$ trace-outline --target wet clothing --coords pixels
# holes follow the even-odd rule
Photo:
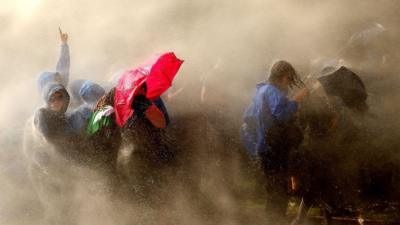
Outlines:
[[[61,50],[59,58],[56,67],[56,71],[49,71],[43,72],[39,75],[37,83],[38,87],[39,90],[42,91],[44,87],[48,84],[53,82],[58,83],[64,86],[65,87],[67,87],[69,81],[70,61],[70,57],[69,48],[68,44],[64,43],[61,46]]]
[[[63,86],[57,83],[51,83],[47,84],[42,93],[44,100],[46,103],[46,107],[43,107],[37,110],[34,115],[34,122],[39,131],[44,135],[46,139],[52,140],[55,138],[62,138],[65,131],[69,130],[68,123],[65,113],[67,109],[69,101],[69,96],[67,92]],[[57,92],[61,93],[64,104],[62,110],[58,112],[55,112],[49,109],[49,101],[52,95]]]
[[[83,103],[78,107],[71,112],[69,116],[69,122],[74,133],[83,134],[87,127],[89,120],[96,105],[99,99],[105,94],[105,90],[99,85],[91,81],[85,80],[87,81],[83,81],[79,91],[79,96]]]
[[[62,166],[65,160],[60,153],[64,151],[59,151],[58,146],[66,146],[64,140],[70,131],[70,127],[65,113],[69,105],[70,97],[65,88],[68,83],[69,79],[70,59],[69,48],[67,44],[62,44],[59,58],[56,67],[56,71],[52,72],[42,72],[39,76],[37,81],[38,89],[44,100],[45,106],[38,109],[28,121],[25,128],[24,135],[24,154],[28,161],[30,175],[36,187],[41,186],[49,186],[54,185],[52,178],[48,178],[53,175],[55,177],[65,173]],[[57,113],[49,109],[49,101],[52,95],[57,92],[60,93],[61,97],[64,102],[62,109]]]
[[[353,124],[351,117],[340,98],[336,97],[320,96],[312,94],[304,101],[302,109],[300,112],[301,123],[304,130],[305,139],[300,147],[293,163],[291,163],[293,175],[298,178],[298,193],[302,195],[303,199],[303,209],[298,212],[297,219],[300,224],[305,218],[308,210],[312,205],[321,207],[323,213],[326,221],[330,221],[331,214],[339,213],[340,206],[345,206],[349,203],[357,201],[358,192],[357,183],[357,173],[356,166],[359,153],[356,149],[360,146],[353,142],[358,139],[359,133]]]
[[[297,110],[297,103],[288,99],[286,94],[273,85],[265,83],[257,84],[257,89],[252,103],[246,110],[243,117],[244,121],[240,131],[242,140],[248,152],[251,156],[256,156],[260,159],[266,182],[267,199],[266,208],[268,220],[278,224],[284,223],[281,218],[285,218],[288,201],[287,187],[288,181],[288,170],[289,154],[292,149],[296,148],[302,140],[302,134],[300,130],[294,123],[294,114]]]
[[[79,91],[79,95],[85,103],[90,105],[94,108],[96,105],[98,101],[105,93],[105,92],[104,88],[100,86],[100,85],[88,80],[87,80],[85,81],[84,81]]]
[[[250,155],[255,156],[260,153],[268,152],[270,148],[267,143],[265,132],[277,125],[286,123],[292,119],[293,115],[297,110],[297,102],[288,100],[284,93],[272,84],[260,83],[257,87],[256,93],[250,106],[246,110],[243,117],[244,123],[240,131],[242,141]]]
[[[54,146],[59,152],[61,154],[68,159],[79,160],[79,150],[83,144],[82,139],[74,130],[66,113],[69,102],[69,96],[67,92],[64,87],[60,84],[56,83],[49,83],[44,89],[43,96],[46,103],[46,107],[42,107],[35,112],[33,120],[34,121],[34,125],[37,129],[43,136],[46,141]],[[52,111],[49,107],[49,100],[52,95],[57,92],[61,93],[64,103],[62,110],[58,112]]]
[[[171,164],[175,156],[174,152],[168,147],[166,139],[166,129],[156,127],[152,118],[148,118],[148,110],[151,107],[156,107],[154,102],[149,100],[143,95],[136,95],[132,102],[133,114],[127,121],[121,130],[122,130],[122,136],[127,143],[131,143],[134,148],[132,154],[127,157],[122,164],[123,170],[127,179],[127,183],[133,198],[138,202],[150,202],[156,195],[154,190],[162,186],[165,179],[164,173],[167,172],[167,166]]]

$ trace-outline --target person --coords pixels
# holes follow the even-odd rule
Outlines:
[[[69,37],[67,33],[63,33],[59,27],[59,32],[61,44],[61,49],[60,56],[57,63],[56,71],[46,71],[40,73],[37,82],[39,91],[43,92],[47,84],[53,83],[57,83],[61,85],[65,88],[69,87],[70,89],[72,96],[69,96],[69,101],[68,105],[70,109],[73,108],[66,116],[69,124],[68,130],[82,136],[83,136],[88,122],[93,110],[96,105],[98,100],[105,94],[105,90],[99,85],[91,81],[82,79],[73,80],[69,86],[70,74],[70,55],[68,43],[68,39]]]
[[[169,146],[166,140],[166,128],[168,124],[168,115],[161,98],[157,98],[154,102],[146,97],[147,89],[146,83],[137,88],[140,89],[133,98],[130,106],[133,110],[132,114],[121,129],[122,141],[127,148],[128,154],[122,154],[121,159],[120,170],[125,189],[135,201],[150,203],[157,202],[162,199],[155,191],[159,189],[166,180],[162,174],[166,173],[170,165],[174,163],[175,152]]]
[[[161,140],[156,140],[159,135],[156,134],[161,134],[163,129],[168,125],[169,119],[168,114],[161,98],[158,98],[154,101],[149,100],[146,96],[147,88],[145,82],[140,88],[139,92],[134,98],[131,104],[133,111],[133,115],[129,119],[123,128],[129,130],[133,130],[141,134],[135,135],[138,139],[134,143],[142,143],[146,139],[142,137],[151,137],[150,140],[157,142]]]
[[[267,215],[270,222],[280,224],[285,216],[288,202],[287,188],[288,170],[288,159],[290,150],[298,146],[302,139],[302,135],[299,129],[295,125],[294,120],[301,100],[308,95],[308,90],[304,87],[294,96],[294,100],[287,99],[288,90],[294,86],[302,87],[302,83],[295,70],[291,64],[285,61],[278,61],[271,66],[268,82],[263,82],[257,85],[256,93],[250,106],[245,110],[243,118],[244,122],[240,130],[241,138],[246,149],[250,155],[258,157],[261,163],[264,173],[266,181],[267,201],[266,205]]]
[[[84,135],[86,129],[90,118],[100,98],[106,94],[104,88],[100,86],[100,85],[88,80],[82,81],[82,83],[78,93],[80,100],[82,103],[75,108],[69,115],[69,120],[71,125],[71,129],[77,134]]]
[[[303,197],[297,213],[291,224],[303,224],[306,219],[306,214],[312,205],[320,207],[325,224],[333,224],[332,217],[336,214],[342,215],[350,213],[343,206],[355,204],[358,200],[360,190],[356,181],[358,176],[359,156],[362,149],[367,149],[363,141],[367,134],[365,128],[361,125],[364,117],[368,110],[368,106],[366,102],[366,91],[362,80],[350,70],[345,67],[336,68],[328,66],[322,69],[313,83],[312,94],[303,102],[303,106],[299,115],[305,138],[299,149],[296,162],[292,164],[295,177],[299,179],[298,192]],[[348,166],[351,161],[351,167]]]
[[[324,89],[317,80],[312,93],[303,103],[303,107],[299,115],[300,119],[300,123],[304,131],[304,140],[295,156],[296,161],[291,163],[291,169],[296,180],[297,187],[296,191],[301,197],[301,201],[299,205],[297,213],[291,224],[294,225],[305,223],[307,213],[312,205],[319,207],[322,215],[324,224],[331,224],[332,215],[335,208],[336,199],[342,199],[338,192],[337,188],[339,184],[338,176],[333,175],[341,170],[339,165],[342,165],[338,127],[342,122],[341,102],[337,98],[327,95]]]
[[[23,149],[28,168],[28,173],[33,186],[44,209],[44,222],[50,224],[72,224],[69,217],[70,205],[70,198],[72,194],[73,187],[71,185],[72,174],[68,165],[68,159],[64,156],[68,154],[68,140],[72,142],[72,139],[66,138],[66,132],[68,129],[68,121],[65,115],[68,106],[69,96],[67,92],[63,86],[55,81],[47,84],[43,89],[43,97],[45,102],[45,106],[37,109],[32,117],[27,121],[24,133],[24,140]],[[65,146],[65,148],[60,147]]]

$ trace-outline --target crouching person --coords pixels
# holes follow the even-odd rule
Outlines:
[[[272,65],[268,81],[258,84],[256,92],[252,102],[245,112],[243,117],[244,121],[240,131],[242,141],[250,154],[257,157],[261,162],[266,181],[267,200],[266,206],[268,222],[272,224],[284,224],[288,202],[288,194],[287,190],[288,182],[288,163],[290,151],[298,147],[303,137],[301,132],[294,122],[299,103],[304,97],[308,95],[308,91],[304,88],[295,95],[294,100],[288,100],[287,95],[288,89],[297,86],[299,87],[303,85],[294,68],[287,61],[278,61]]]

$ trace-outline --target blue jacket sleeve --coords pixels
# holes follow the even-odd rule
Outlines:
[[[297,102],[293,101],[291,101],[284,95],[278,90],[271,90],[268,94],[267,96],[268,100],[268,105],[272,116],[275,121],[279,123],[280,122],[285,122],[291,119],[293,115],[297,110]]]
[[[65,43],[61,45],[61,50],[59,58],[57,63],[56,70],[61,76],[63,80],[63,84],[66,88],[67,87],[69,80],[70,62],[70,57],[69,48],[68,44]]]
[[[258,101],[258,105],[259,105],[258,109],[257,122],[258,120],[256,131],[257,129],[257,138],[256,149],[258,153],[261,153],[267,151],[267,147],[265,137],[265,130],[271,127],[272,126],[272,122],[269,110],[268,103],[268,99],[264,96],[259,96]]]
[[[265,140],[265,130],[272,126],[272,119],[270,115],[267,96],[265,92],[267,87],[261,87],[256,93],[253,99],[253,101],[249,108],[246,110],[244,118],[245,126],[242,128],[247,128],[242,130],[242,139],[246,139],[244,141],[246,148],[251,155],[256,155],[259,153],[267,151],[266,147],[267,148]]]

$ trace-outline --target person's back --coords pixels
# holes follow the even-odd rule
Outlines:
[[[249,154],[254,155],[266,151],[265,138],[265,131],[270,130],[277,126],[281,127],[287,125],[292,118],[292,114],[297,110],[297,104],[288,100],[283,92],[273,85],[268,83],[259,83],[257,87],[256,93],[250,106],[246,110],[243,117],[244,125],[241,130],[242,141],[244,142]]]

